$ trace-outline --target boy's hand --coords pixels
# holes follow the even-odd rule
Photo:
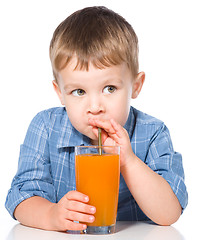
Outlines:
[[[57,203],[53,205],[50,209],[49,215],[50,229],[53,230],[61,231],[72,230],[83,230],[87,228],[87,225],[82,223],[75,222],[73,221],[77,221],[87,223],[92,223],[95,219],[93,215],[96,211],[95,207],[88,205],[89,197],[77,191],[70,191]]]
[[[102,144],[111,146],[116,144],[121,147],[120,148],[120,165],[121,167],[128,164],[129,161],[132,161],[133,157],[135,156],[132,150],[132,149],[128,133],[127,132],[123,127],[112,119],[108,120],[89,119],[89,123],[93,126],[93,130],[94,134],[98,137],[98,127],[102,128]]]

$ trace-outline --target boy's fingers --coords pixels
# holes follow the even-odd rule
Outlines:
[[[115,132],[118,137],[122,137],[122,136],[124,132],[124,130],[122,126],[118,123],[113,120],[115,119],[111,119],[110,121],[112,126],[115,131]]]
[[[68,192],[65,196],[67,199],[68,200],[74,200],[87,203],[89,201],[89,197],[86,195],[77,191],[72,191]]]
[[[95,119],[92,119],[92,124],[93,122],[92,126],[97,127],[99,127],[105,130],[107,133],[113,135],[111,134],[115,134],[119,137],[122,137],[123,133],[124,133],[123,128],[122,126],[113,119],[107,120],[107,121]]]
[[[83,203],[76,201],[72,200],[67,202],[66,203],[64,207],[68,210],[82,213],[94,214],[96,212],[96,208],[93,206]]]
[[[68,210],[73,211],[80,212],[84,213],[93,214],[96,212],[96,208],[93,206],[87,204],[89,200],[89,198],[88,196],[77,191],[70,191],[63,197],[62,202],[63,207]]]
[[[63,226],[64,229],[69,230],[78,231],[85,230],[87,227],[87,225],[85,224],[75,222],[68,220],[66,220],[66,222],[65,226]]]
[[[77,212],[71,211],[67,211],[66,216],[67,219],[69,220],[82,222],[86,222],[90,223],[94,222],[95,218],[93,215],[89,215]]]
[[[113,134],[115,133],[115,131],[112,126],[110,122],[110,121],[107,120],[107,121],[95,119],[89,119],[89,123],[93,126],[95,127],[99,127],[103,129],[107,132]]]
[[[120,143],[120,139],[127,137],[126,131],[125,130],[121,125],[114,121],[114,119],[107,120],[89,119],[89,123],[93,126],[93,130],[94,134],[98,137],[98,127],[102,128],[102,142],[104,143],[108,137],[110,137],[118,144]]]

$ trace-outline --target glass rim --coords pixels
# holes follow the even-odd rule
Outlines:
[[[84,145],[80,146],[75,146],[75,155],[79,155],[81,151],[82,152],[86,152],[90,151],[89,152],[93,150],[94,151],[98,151],[101,156],[102,151],[104,152],[103,154],[107,151],[105,150],[110,151],[108,150],[113,151],[118,153],[116,154],[120,154],[121,149],[119,145],[114,146],[112,145],[101,145],[103,146],[95,145],[82,146]],[[101,154],[100,152],[101,150]]]
[[[111,145],[101,145],[103,146],[95,145],[87,145],[83,146],[85,145],[81,145],[79,146],[75,146],[75,148],[97,148],[110,147],[111,148],[112,147],[116,147],[120,148],[120,146],[118,145],[115,146]]]

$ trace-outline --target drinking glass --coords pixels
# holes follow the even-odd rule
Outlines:
[[[96,213],[94,214],[95,220],[93,223],[87,223],[87,229],[83,231],[83,233],[94,234],[109,234],[115,232],[116,217],[117,213],[118,199],[119,190],[120,170],[120,146],[75,146],[75,161],[76,183],[76,189],[80,192],[86,194],[89,198],[89,204],[96,207]]]

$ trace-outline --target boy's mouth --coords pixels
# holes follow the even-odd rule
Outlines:
[[[90,117],[92,118],[88,118],[88,123],[91,119],[91,121],[95,120],[102,121],[108,121],[109,119],[105,117],[104,118],[102,117],[92,117],[94,118]]]

